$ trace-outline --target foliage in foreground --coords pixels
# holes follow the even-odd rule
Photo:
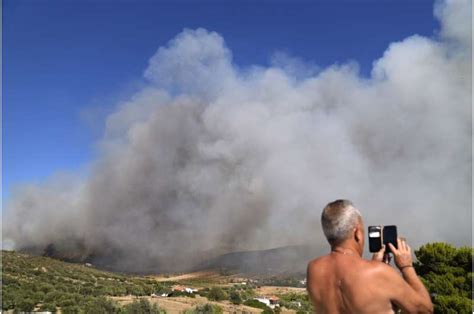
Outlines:
[[[3,258],[2,309],[29,312],[34,310],[53,311],[60,307],[63,313],[164,313],[158,307],[143,299],[122,307],[105,296],[130,295],[139,296],[169,292],[171,282],[166,285],[144,277],[136,277],[102,271],[82,265],[67,263],[45,257],[32,256],[9,251],[2,251]],[[429,291],[432,297],[436,313],[470,313],[473,307],[472,296],[472,261],[474,250],[468,247],[457,248],[447,243],[430,243],[419,248],[415,253],[417,260],[415,267]],[[242,304],[263,309],[265,313],[278,312],[278,307],[273,311],[264,304],[254,300],[255,292],[250,286],[237,285],[232,287],[213,287],[200,290],[199,294],[213,301],[229,300],[234,304]],[[280,306],[302,313],[312,312],[311,304],[306,294],[289,293],[280,296]],[[211,304],[195,307],[187,314],[200,313],[223,313],[221,308]]]
[[[472,269],[472,261],[474,250],[469,247],[462,247],[458,248],[446,243],[430,243],[420,247],[415,253],[417,261],[414,265],[418,275],[422,277],[423,282],[431,294],[434,307],[436,313],[471,313],[473,308],[472,295],[472,280],[473,276]]]

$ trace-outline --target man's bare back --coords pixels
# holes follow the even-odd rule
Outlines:
[[[375,253],[371,261],[363,260],[363,255],[365,236],[363,221],[359,211],[347,200],[337,200],[330,203],[324,208],[321,218],[324,233],[331,247],[331,251],[328,255],[315,259],[308,264],[307,277],[307,290],[317,313],[394,313],[394,306],[408,313],[433,313],[433,307],[429,294],[414,270],[411,249],[404,239],[397,239],[397,248],[389,242],[388,246],[394,257],[395,263],[400,272],[383,262],[387,256],[384,244],[380,251]]]
[[[378,281],[377,276],[380,272],[381,262],[363,260],[359,255],[345,253],[333,252],[330,254],[314,260],[308,266],[308,274],[311,278],[307,280],[316,283],[309,288],[310,296],[314,305],[317,313],[394,313],[390,299]]]

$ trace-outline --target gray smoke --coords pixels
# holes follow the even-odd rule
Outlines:
[[[144,73],[147,85],[107,117],[105,134],[100,142],[100,153],[87,175],[60,175],[42,183],[21,186],[14,192],[7,205],[4,223],[5,238],[13,242],[16,248],[45,247],[53,242],[59,250],[73,245],[122,269],[135,270],[140,268],[177,269],[195,264],[209,256],[239,250],[263,249],[294,244],[314,244],[323,248],[326,244],[320,225],[320,211],[326,203],[337,198],[351,198],[364,215],[366,224],[396,224],[414,247],[432,241],[446,241],[456,244],[469,244],[471,238],[471,1],[442,1],[435,5],[435,14],[441,22],[441,30],[431,38],[415,35],[390,45],[382,57],[374,62],[371,78],[362,78],[355,63],[321,69],[295,58],[277,55],[273,66],[240,68],[232,63],[232,54],[219,34],[202,29],[184,30],[152,56]]]

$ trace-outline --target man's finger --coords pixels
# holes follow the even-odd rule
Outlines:
[[[408,250],[408,245],[406,239],[407,238],[401,237],[400,238],[401,242],[402,240],[403,248],[406,250]]]
[[[398,249],[401,250],[405,251],[406,250],[405,243],[403,239],[404,238],[398,238],[397,241],[398,245]]]
[[[387,253],[385,254],[384,254],[383,258],[383,262],[387,264],[391,263],[390,262],[390,255],[391,254]]]
[[[404,251],[405,249],[403,241],[399,238],[397,238],[398,250],[400,250]]]
[[[388,243],[388,245],[390,249],[394,254],[397,253],[398,253],[398,251],[392,243]]]
[[[385,250],[385,245],[383,244],[382,243],[381,250],[378,251],[381,253],[383,253]]]

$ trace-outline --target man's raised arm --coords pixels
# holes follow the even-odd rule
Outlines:
[[[392,301],[402,308],[405,312],[412,313],[433,313],[433,306],[429,294],[427,290],[417,275],[414,269],[411,253],[411,249],[405,241],[398,239],[398,250],[391,243],[389,246],[394,255],[395,263],[401,272],[403,277],[403,280],[392,267],[387,268],[386,274],[389,284],[393,286],[393,294],[391,297]]]

